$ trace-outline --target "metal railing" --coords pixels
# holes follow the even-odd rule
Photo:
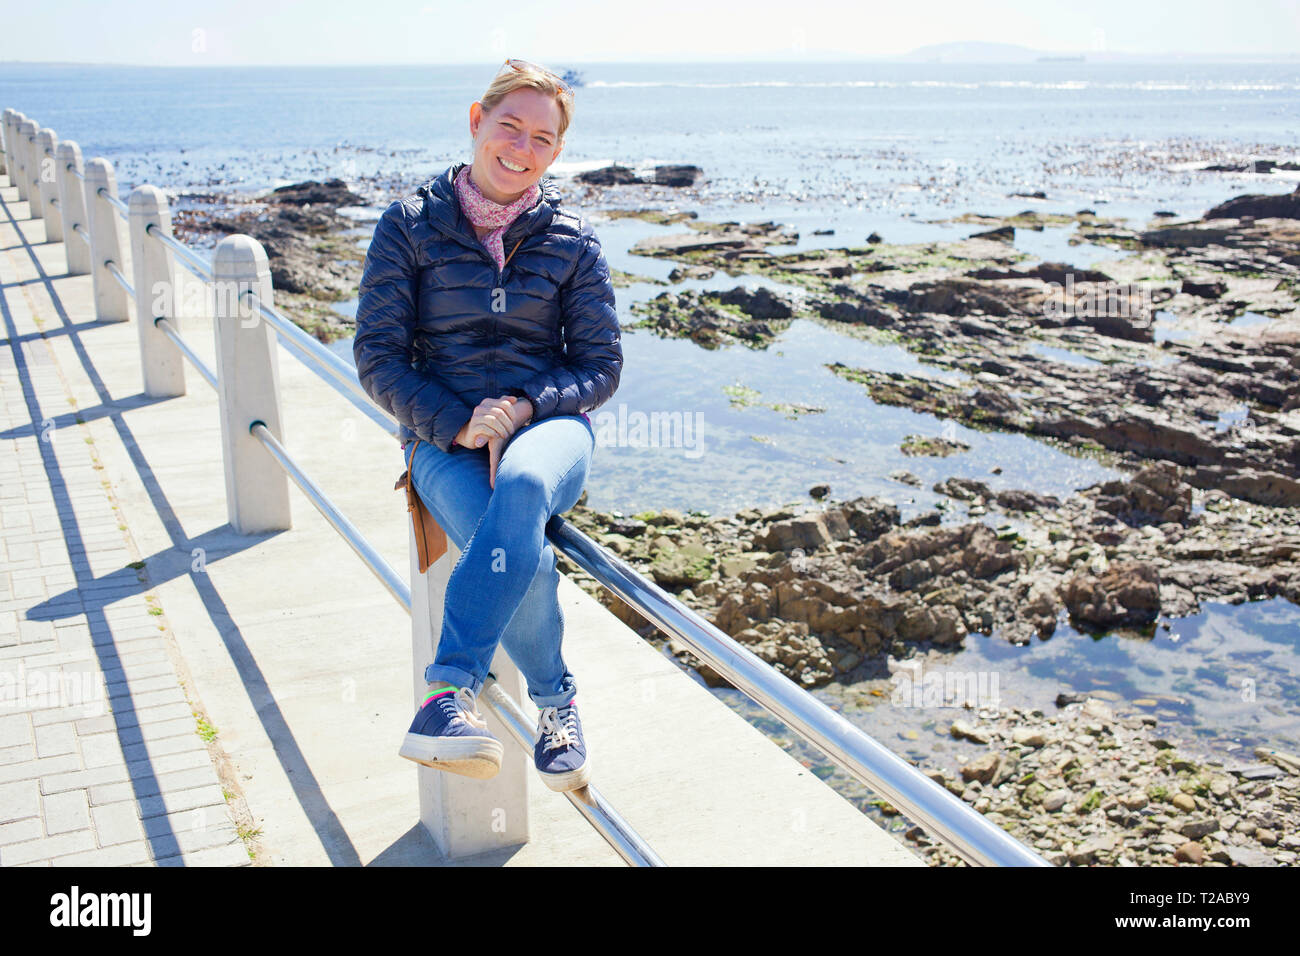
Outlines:
[[[208,384],[215,390],[219,387],[218,379],[216,375],[189,346],[167,318],[164,316],[155,318],[154,324],[167,335],[180,351],[184,357],[188,359]]]
[[[547,535],[558,550],[666,633],[675,637],[753,701],[768,710],[860,782],[883,796],[894,806],[976,865],[1045,866],[1049,863],[990,821],[757,657],[753,653],[557,515],[548,522]]]
[[[557,515],[547,523],[546,535],[558,550],[661,629],[677,638],[733,685],[784,722],[864,785],[874,790],[969,861],[979,865],[1047,866],[1045,860],[777,671]],[[298,465],[260,419],[247,426],[278,465],[409,614],[412,607],[411,588]],[[238,299],[248,301],[301,361],[390,434],[398,433],[392,418],[376,407],[360,383],[354,368],[248,289]],[[659,865],[663,863],[589,784],[585,792],[565,794],[623,859],[638,865]],[[482,695],[521,745],[531,751],[532,743],[523,710],[490,678]],[[152,225],[144,231],[181,259],[186,268],[210,282],[214,268],[183,244]],[[215,389],[219,377],[187,346],[174,326],[164,316],[154,322]],[[101,186],[96,192],[129,220],[129,206]],[[132,298],[135,291],[111,259],[103,265]],[[89,243],[90,237],[77,225],[73,229]]]
[[[212,269],[210,264],[206,262],[192,249],[161,230],[154,223],[150,223],[145,229],[146,233],[163,244],[173,252],[187,269],[197,276],[208,281],[212,281]]]
[[[606,841],[625,861],[634,866],[657,867],[666,865],[649,846],[603,797],[595,786],[590,784],[578,790],[563,792],[566,798],[605,837]],[[531,753],[534,743],[530,734],[528,717],[515,701],[501,689],[495,678],[490,675],[484,685],[481,697],[496,712],[519,745]]]
[[[104,264],[105,268],[110,274],[121,286],[124,289],[128,296],[134,299],[135,293],[132,285],[121,272],[116,262],[107,259]]]
[[[394,419],[375,405],[361,385],[354,367],[325,347],[316,339],[273,307],[268,306],[259,299],[254,290],[245,290],[240,295],[241,301],[246,301],[254,307],[259,315],[276,331],[280,341],[291,349],[305,365],[352,402],[354,406],[391,435],[397,437],[399,429]]]
[[[104,187],[99,187],[96,194],[102,197],[120,213],[123,218],[129,220],[129,206],[118,197],[113,195]]]

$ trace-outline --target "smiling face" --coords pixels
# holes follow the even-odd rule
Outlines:
[[[558,137],[560,110],[555,98],[530,88],[521,88],[511,92],[489,113],[485,113],[480,102],[472,103],[470,110],[470,130],[474,140],[474,157],[470,176],[486,198],[502,205],[509,204],[538,182],[561,152],[562,144]]]

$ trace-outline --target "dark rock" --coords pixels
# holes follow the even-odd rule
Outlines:
[[[364,203],[364,198],[350,191],[344,180],[334,179],[325,182],[309,181],[284,186],[274,189],[268,198],[273,202],[294,205],[321,204],[336,207],[342,205],[354,205]]]
[[[842,505],[840,510],[853,533],[861,541],[870,542],[898,525],[900,520],[899,510],[896,505],[877,497],[860,497]]]
[[[1112,278],[1102,271],[1079,268],[1065,263],[1045,262],[1024,270],[1003,270],[987,267],[968,273],[970,277],[980,279],[1012,279],[1037,278],[1046,282],[1064,285],[1068,278],[1072,283],[1095,282],[1112,282]]]
[[[718,296],[718,301],[724,304],[737,306],[753,319],[789,319],[793,314],[791,306],[776,293],[766,287],[759,287],[753,290],[743,286],[738,286]]]
[[[1077,573],[1067,581],[1061,591],[1061,597],[1075,620],[1099,628],[1149,624],[1155,621],[1160,611],[1159,578],[1151,564],[1134,561],[1117,561],[1101,574],[1086,572]]]
[[[1099,509],[1112,513],[1131,526],[1158,525],[1170,522],[1184,525],[1191,515],[1192,499],[1192,488],[1183,481],[1178,466],[1169,462],[1157,462],[1143,468],[1129,481],[1109,481],[1100,486],[1096,504]]]
[[[657,165],[655,169],[654,184],[675,187],[686,187],[693,186],[698,178],[703,172],[702,168],[694,165]]]
[[[1015,237],[1015,228],[1012,226],[1002,226],[993,229],[972,234],[969,238],[983,238],[1006,242],[1013,242]]]
[[[973,479],[957,477],[951,477],[933,486],[934,492],[965,501],[972,501],[978,498],[988,499],[993,495],[988,485]]]
[[[1180,292],[1204,298],[1218,299],[1227,292],[1227,284],[1221,280],[1206,280],[1200,281],[1188,279],[1182,279],[1180,288]]]
[[[1026,512],[1054,509],[1060,507],[1060,501],[1054,496],[1040,494],[1025,490],[1014,489],[997,492],[995,498],[998,505],[1007,510]]]
[[[1246,195],[1231,199],[1207,211],[1203,218],[1207,220],[1216,219],[1252,217],[1257,218],[1281,218],[1300,219],[1300,185],[1293,192],[1277,195]]]
[[[1217,488],[1234,497],[1260,504],[1278,507],[1300,507],[1300,482],[1293,478],[1275,472],[1250,468],[1237,469],[1220,466],[1196,467],[1190,482],[1200,488]]]
[[[642,182],[632,169],[615,164],[610,166],[579,173],[576,178],[581,182],[586,184],[604,186],[631,184],[638,184]]]
[[[937,527],[941,525],[942,521],[942,515],[937,511],[925,512],[909,520],[901,525],[902,528]]]

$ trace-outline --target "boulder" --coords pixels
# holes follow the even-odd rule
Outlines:
[[[1101,575],[1089,571],[1078,573],[1068,580],[1061,590],[1062,599],[1076,621],[1101,628],[1148,625],[1155,621],[1160,611],[1159,578],[1152,565],[1135,561],[1116,561]]]

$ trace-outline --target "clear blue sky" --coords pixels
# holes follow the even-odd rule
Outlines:
[[[817,58],[900,55],[926,44],[962,41],[1006,42],[1060,53],[1118,52],[1142,54],[1300,54],[1300,0],[1097,0],[1087,3],[1046,0],[932,0],[912,3],[815,0],[665,0],[631,3],[603,0],[499,0],[487,3],[410,0],[236,0],[187,4],[172,0],[37,0],[6,5],[0,36],[0,60],[59,61],[177,65],[287,64],[484,63],[509,55],[557,63],[623,61]]]

